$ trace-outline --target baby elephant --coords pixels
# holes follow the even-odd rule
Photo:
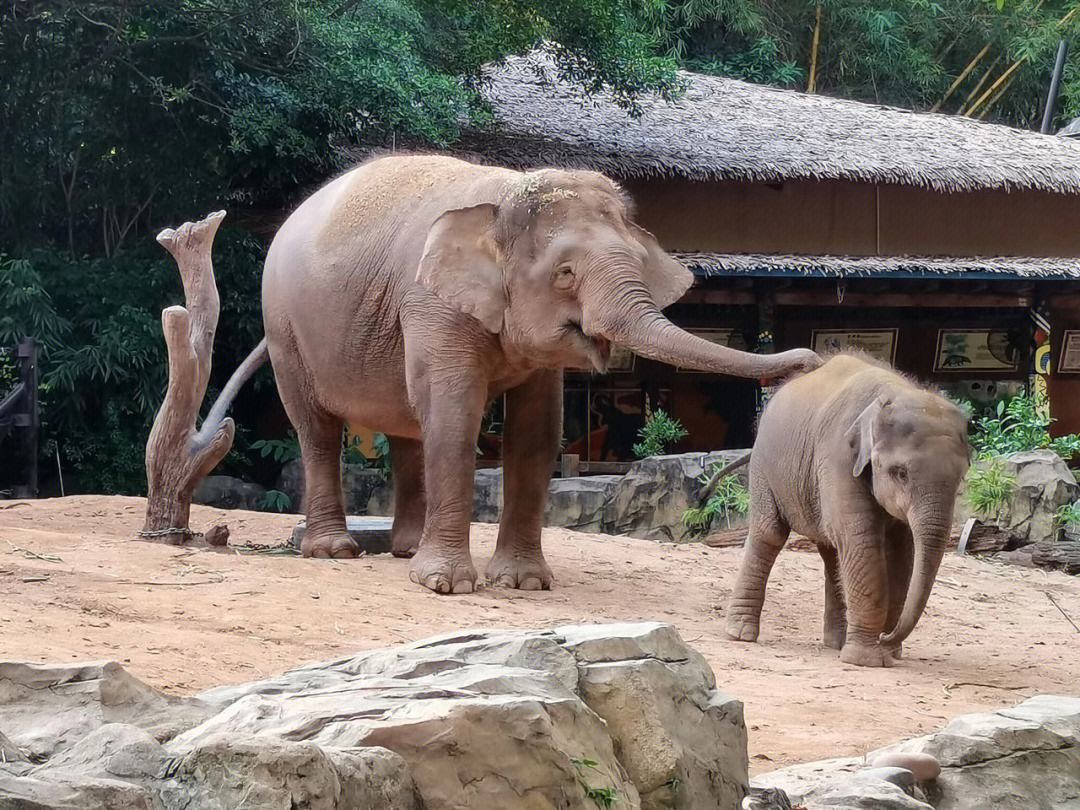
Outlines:
[[[837,355],[817,369],[783,386],[773,397],[762,416],[750,461],[750,531],[727,612],[727,634],[735,640],[756,641],[768,574],[792,529],[816,541],[825,569],[824,645],[839,650],[842,661],[863,666],[892,666],[904,639],[912,632],[926,605],[948,539],[955,496],[969,463],[965,414],[945,398],[920,387],[885,365],[861,355]]]

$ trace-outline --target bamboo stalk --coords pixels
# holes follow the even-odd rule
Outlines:
[[[973,100],[978,97],[985,85],[992,75],[994,70],[1001,60],[1000,55],[991,62],[991,63],[975,86],[969,93],[957,111],[957,115],[964,115]]]
[[[822,6],[819,2],[816,7],[816,15],[815,24],[812,41],[811,60],[808,78],[807,92],[813,94],[816,89],[818,59],[819,51],[822,14]]]
[[[930,112],[937,112],[967,78],[978,64],[987,54],[991,48],[991,43],[987,43],[967,65],[961,72],[946,91],[942,98],[931,108]]]
[[[1003,84],[1007,82],[1026,61],[1026,57],[1022,57],[1011,65],[972,105],[965,115],[970,118],[974,116],[976,111],[988,101]]]
[[[983,120],[990,111],[1000,100],[1006,93],[1015,78],[1014,74],[984,106],[982,110],[977,117],[977,120]]]

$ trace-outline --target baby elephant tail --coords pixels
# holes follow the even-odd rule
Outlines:
[[[717,470],[702,487],[698,493],[699,502],[705,503],[712,495],[721,480],[733,471],[738,469],[748,464],[751,458],[752,453],[746,453],[745,455]]]

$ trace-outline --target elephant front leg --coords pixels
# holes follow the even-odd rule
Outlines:
[[[420,441],[398,437],[389,437],[393,482],[393,521],[391,550],[394,557],[413,557],[419,547],[425,522],[426,502],[424,483],[423,447]]]
[[[887,623],[889,588],[883,529],[876,525],[871,528],[864,527],[850,534],[839,545],[840,570],[847,606],[847,632],[840,656],[842,661],[860,666],[889,667],[895,663],[890,651],[880,645],[879,638]]]
[[[847,631],[846,608],[841,581],[838,552],[834,547],[818,544],[818,550],[824,564],[825,582],[823,629],[823,642],[825,647],[841,651],[845,643]]]
[[[469,551],[469,531],[473,508],[476,441],[486,400],[486,387],[471,379],[466,379],[464,369],[440,376],[440,383],[429,388],[420,406],[423,437],[423,467],[426,498],[424,524],[419,547],[410,564],[410,579],[438,593],[472,593],[475,589],[477,574]]]
[[[756,641],[759,634],[760,617],[764,601],[767,581],[777,556],[787,540],[790,529],[780,515],[771,493],[767,491],[757,492],[752,473],[751,488],[751,512],[748,536],[742,555],[739,572],[727,607],[726,632],[731,639],[751,642]]]
[[[530,590],[550,589],[554,575],[544,558],[541,546],[541,536],[553,464],[558,452],[562,425],[562,371],[545,370],[534,373],[525,383],[507,392],[503,445],[504,503],[495,553],[486,569],[487,581],[493,585]]]

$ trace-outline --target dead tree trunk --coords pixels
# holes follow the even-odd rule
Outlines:
[[[220,308],[211,255],[213,239],[226,213],[219,210],[198,223],[186,223],[178,229],[165,229],[156,238],[175,258],[182,278],[186,307],[172,306],[162,311],[162,324],[169,357],[168,386],[163,403],[155,418],[146,447],[148,493],[145,523],[138,536],[181,545],[196,536],[188,527],[192,496],[197,485],[221,460],[231,448],[235,430],[233,421],[217,409],[196,432],[196,422],[209,380],[213,342]],[[227,538],[227,529],[216,527],[208,540],[222,542]]]

